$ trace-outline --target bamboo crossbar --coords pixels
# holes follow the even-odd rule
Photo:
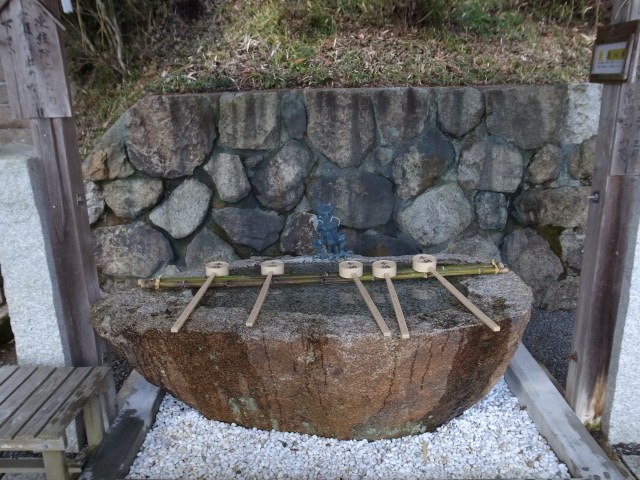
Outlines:
[[[320,273],[316,274],[293,274],[273,276],[271,285],[299,285],[320,284],[347,283],[353,280],[340,277],[337,273]],[[508,273],[509,269],[499,264],[486,263],[486,264],[446,265],[437,265],[437,271],[443,276],[452,276],[482,274],[501,274]],[[149,279],[138,279],[138,285],[143,288],[150,289],[165,288],[169,289],[192,288],[200,288],[208,278],[204,276],[184,277]],[[216,276],[212,283],[210,288],[254,287],[263,285],[265,278],[261,275],[234,275],[230,276]],[[419,279],[424,277],[424,273],[417,272],[410,268],[399,269],[393,280]],[[360,276],[360,281],[385,281],[384,279],[376,278],[370,273]]]

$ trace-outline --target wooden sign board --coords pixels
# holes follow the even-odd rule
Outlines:
[[[638,43],[640,22],[632,21],[599,28],[593,51],[590,77],[590,81],[596,83],[619,83],[626,82],[630,76],[635,79],[638,63]]]
[[[9,101],[12,113],[15,118],[59,118],[72,116],[71,102],[65,75],[63,53],[59,37],[58,24],[55,18],[39,0],[7,0],[0,12],[0,55],[3,64],[9,96]]]

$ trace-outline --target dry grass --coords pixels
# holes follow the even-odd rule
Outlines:
[[[318,10],[318,2],[290,0],[208,1],[201,19],[191,24],[176,17],[136,40],[144,44],[137,58],[131,58],[124,77],[102,67],[87,69],[86,62],[76,69],[78,90],[76,107],[83,152],[87,153],[93,141],[127,108],[140,98],[151,93],[173,93],[311,87],[490,85],[505,84],[548,84],[586,80],[595,26],[579,20],[553,21],[535,12],[526,12],[512,0],[513,8],[501,4],[504,10],[455,10],[447,23],[438,26],[412,25],[405,13],[397,18],[381,18],[381,12],[363,10],[363,5],[372,9],[383,0],[324,0],[332,7]],[[492,0],[467,0],[465,4],[490,4]]]

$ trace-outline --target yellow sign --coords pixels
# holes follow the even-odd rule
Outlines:
[[[607,55],[607,60],[620,60],[624,61],[626,56],[626,48],[620,48],[616,49],[608,50]]]

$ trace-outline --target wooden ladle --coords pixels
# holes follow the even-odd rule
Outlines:
[[[229,276],[229,264],[225,262],[217,261],[208,263],[205,266],[205,271],[207,279],[186,308],[171,328],[171,333],[177,333],[186,321],[192,312],[196,307],[206,292],[216,276]]]
[[[431,255],[422,254],[412,257],[412,268],[416,271],[425,273],[424,277],[433,276],[437,278],[443,286],[453,294],[461,303],[490,328],[495,332],[500,331],[500,326],[488,317],[482,312],[468,299],[461,293],[449,282],[441,275],[436,271],[437,261],[436,257]]]
[[[384,278],[386,282],[387,287],[395,312],[402,338],[406,339],[410,338],[409,332],[398,296],[394,286],[391,280],[397,273],[397,263],[389,260],[377,260],[372,265],[372,272],[374,277],[379,278]]]
[[[253,326],[255,322],[263,304],[270,286],[273,275],[280,275],[284,274],[284,262],[277,260],[270,260],[261,263],[261,274],[266,276],[265,282],[264,282],[258,297],[250,314],[246,322],[246,326],[251,327]]]
[[[363,285],[359,277],[363,276],[363,264],[358,261],[344,261],[339,263],[339,273],[340,277],[353,279],[361,295],[368,307],[384,337],[390,337],[391,333],[378,309]]]

